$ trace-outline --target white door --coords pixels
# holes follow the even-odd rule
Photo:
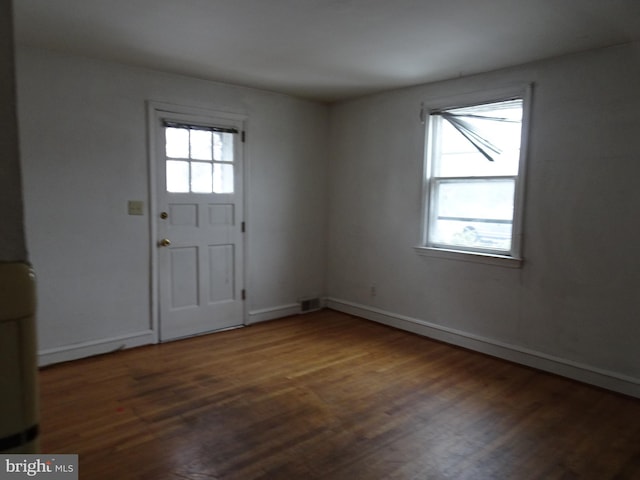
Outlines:
[[[157,173],[156,199],[157,253],[159,300],[159,320],[160,340],[164,341],[243,325],[244,316],[243,261],[243,191],[242,123],[239,119],[177,114],[156,110],[154,115],[155,129],[155,169]]]

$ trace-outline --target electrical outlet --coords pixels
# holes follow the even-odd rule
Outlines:
[[[144,215],[144,201],[139,201],[131,200],[129,201],[128,202],[128,214],[131,215]]]
[[[376,284],[372,284],[370,288],[370,295],[373,297],[377,296],[377,288]]]

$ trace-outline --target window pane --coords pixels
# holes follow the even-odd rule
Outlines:
[[[464,108],[447,110],[482,138],[501,151],[498,153],[491,151],[491,155],[494,161],[490,161],[480,153],[478,149],[458,130],[447,120],[439,116],[432,117],[433,121],[440,122],[440,142],[439,147],[440,157],[435,165],[434,175],[443,177],[462,176],[488,176],[507,175],[514,176],[518,174],[520,151],[522,119],[522,100],[509,101]]]
[[[230,133],[216,132],[214,134],[214,159],[218,161],[233,162],[234,158],[234,134]]]
[[[519,146],[520,138],[520,123],[515,126],[511,124],[498,124],[497,130],[506,138],[515,138],[518,144],[507,149],[503,144],[502,153],[493,156],[494,161],[490,161],[479,152],[470,142],[447,121],[440,119],[442,123],[442,150],[439,163],[434,175],[442,177],[479,176],[492,176],[507,175],[514,176],[518,174],[520,150]]]
[[[181,161],[167,160],[166,165],[166,187],[168,192],[177,193],[184,193],[189,192],[189,162]]]
[[[499,179],[497,180],[457,181],[434,181],[434,210],[431,224],[430,241],[436,243],[505,250],[510,250],[514,201],[515,179]]]
[[[480,180],[444,181],[436,182],[437,206],[436,216],[465,218],[511,220],[513,215],[514,189],[515,183],[514,179],[495,179],[493,180]]]
[[[221,164],[217,163],[214,164],[213,181],[213,192],[218,193],[234,193],[234,168],[232,164]]]
[[[199,160],[212,160],[212,132],[208,131],[194,129],[190,131],[191,158]]]
[[[512,231],[512,223],[480,222],[448,220],[436,220],[433,226],[432,243],[450,245],[453,247],[468,247],[504,251],[510,251],[511,247]]]
[[[212,163],[192,162],[191,167],[191,191],[195,193],[212,193]]]
[[[178,128],[168,127],[165,129],[166,143],[166,156],[173,158],[189,158],[189,130],[185,128]]]

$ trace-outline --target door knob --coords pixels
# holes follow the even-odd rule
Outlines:
[[[171,245],[171,241],[169,239],[165,238],[163,238],[163,239],[159,241],[159,246],[166,247],[170,246]]]

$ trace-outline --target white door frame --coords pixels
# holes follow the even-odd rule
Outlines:
[[[157,196],[157,164],[158,154],[156,146],[158,130],[157,125],[159,120],[168,114],[187,115],[196,119],[200,117],[226,119],[242,125],[241,132],[243,139],[246,131],[247,115],[222,109],[214,110],[155,101],[149,100],[147,104],[148,175],[149,195],[149,210],[150,219],[149,223],[150,273],[151,326],[154,343],[158,343],[160,339],[159,310],[159,279],[157,236],[158,219]],[[247,220],[247,173],[248,168],[246,151],[243,147],[243,162],[242,175],[243,221]],[[248,236],[245,229],[242,253],[244,258],[243,265],[243,278],[244,288],[247,289],[247,252]],[[247,298],[243,303],[242,325],[247,325]]]

